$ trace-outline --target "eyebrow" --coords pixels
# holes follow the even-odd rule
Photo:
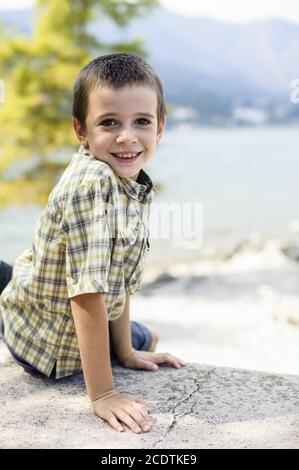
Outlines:
[[[96,120],[106,118],[104,117],[113,116],[117,116],[117,113],[112,112],[110,113],[105,113],[96,117]],[[155,116],[151,114],[146,112],[142,113],[143,112],[139,112],[134,114],[136,115],[134,116],[145,116],[154,119],[155,117]]]

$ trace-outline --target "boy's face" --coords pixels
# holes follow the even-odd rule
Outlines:
[[[90,92],[85,131],[81,126],[76,118],[73,118],[73,126],[81,144],[89,148],[91,154],[98,159],[109,164],[117,175],[123,177],[129,177],[136,180],[140,171],[153,156],[163,131],[165,123],[161,123],[157,129],[157,96],[155,91],[148,87],[140,85],[127,85],[119,89],[113,89],[105,86],[94,89]]]

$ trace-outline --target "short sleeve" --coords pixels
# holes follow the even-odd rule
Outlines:
[[[69,200],[63,216],[63,229],[65,233],[65,244],[66,281],[68,294],[68,298],[81,294],[88,293],[109,292],[108,277],[110,266],[111,251],[110,244],[110,239],[107,220],[106,205],[101,181],[87,183],[76,190]]]

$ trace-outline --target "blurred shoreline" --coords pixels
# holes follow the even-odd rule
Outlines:
[[[140,292],[134,300],[134,319],[141,321],[160,332],[161,338],[157,352],[170,352],[188,361],[220,366],[242,368],[267,372],[291,374],[299,374],[299,291],[298,287],[299,271],[299,245],[296,241],[272,239],[262,240],[255,235],[237,244],[231,249],[216,249],[214,253],[201,258],[164,265],[152,263],[145,268],[144,282]]]

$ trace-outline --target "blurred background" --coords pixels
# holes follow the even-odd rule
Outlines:
[[[167,351],[191,362],[295,374],[299,374],[299,186],[298,182],[299,114],[299,4],[291,0],[237,2],[233,0],[139,0],[71,0],[0,1],[0,139],[0,258],[12,264],[24,249],[30,248],[35,224],[52,190],[68,163],[77,144],[71,125],[71,95],[73,82],[80,68],[95,56],[118,51],[134,52],[146,58],[156,69],[164,84],[168,110],[167,127],[156,156],[145,169],[161,191],[155,196],[155,203],[203,203],[203,244],[195,249],[186,249],[169,239],[153,239],[147,261],[142,289],[133,299],[132,317],[160,331],[161,338],[158,351]]]

